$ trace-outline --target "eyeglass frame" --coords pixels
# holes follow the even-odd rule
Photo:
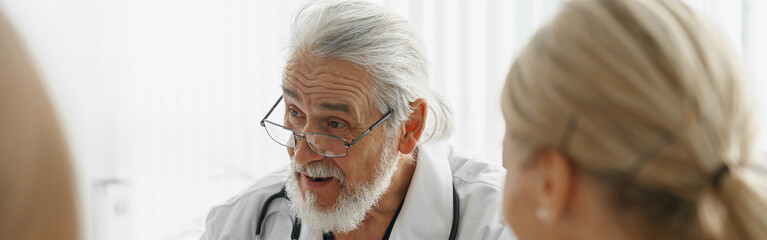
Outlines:
[[[298,139],[294,147],[288,147],[287,145],[280,143],[275,139],[271,135],[265,125],[265,121],[276,126],[292,132],[294,137],[298,137],[302,138],[306,140],[306,135],[324,136],[334,138],[340,139],[344,143],[345,149],[345,154],[336,156],[328,156],[324,154],[316,152],[307,141],[308,146],[309,144],[311,150],[317,154],[326,157],[331,157],[335,158],[347,156],[349,152],[349,148],[354,145],[379,125],[385,120],[392,115],[393,111],[391,110],[382,117],[356,138],[349,142],[346,141],[345,138],[322,133],[306,132],[297,131],[280,124],[278,124],[268,120],[267,119],[277,107],[283,98],[281,95],[273,106],[267,113],[264,118],[260,122],[260,124],[265,130],[270,137],[272,139],[279,144],[286,147],[290,148],[294,148],[298,146]]]

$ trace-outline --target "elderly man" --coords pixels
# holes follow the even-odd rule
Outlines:
[[[370,2],[312,2],[298,13],[291,29],[290,55],[285,68],[282,83],[282,94],[261,122],[272,139],[286,148],[291,159],[289,167],[267,176],[239,195],[210,211],[203,239],[487,239],[512,238],[499,212],[502,185],[505,171],[502,167],[474,161],[443,144],[424,142],[447,138],[451,131],[451,116],[443,98],[428,87],[427,60],[419,38],[401,17]]]

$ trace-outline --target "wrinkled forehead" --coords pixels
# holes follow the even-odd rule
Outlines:
[[[347,60],[335,59],[323,59],[302,55],[295,55],[286,64],[282,86],[283,94],[285,98],[309,105],[309,107],[325,110],[341,112],[361,118],[376,110],[372,109],[372,79],[369,73],[362,67]]]

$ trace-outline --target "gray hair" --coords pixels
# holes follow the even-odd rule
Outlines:
[[[409,103],[419,98],[425,98],[431,113],[427,119],[426,142],[430,139],[443,140],[450,136],[452,129],[452,117],[450,109],[441,95],[430,89],[428,82],[428,66],[425,52],[421,40],[409,25],[407,21],[395,13],[375,4],[361,1],[312,1],[300,9],[295,17],[291,29],[290,56],[301,51],[323,59],[343,59],[361,66],[372,76],[372,100],[381,113],[394,112],[387,124],[392,129],[407,119],[412,110]]]

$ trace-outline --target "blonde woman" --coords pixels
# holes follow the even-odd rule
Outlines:
[[[44,92],[37,74],[19,39],[5,17],[0,14],[0,239],[17,240],[45,239],[72,240],[78,238],[78,231],[73,184],[67,150],[60,132],[51,106]]]
[[[753,113],[747,94],[747,81],[737,60],[719,32],[688,6],[676,0],[573,0],[564,3],[557,15],[536,33],[511,67],[502,97],[502,103],[507,129],[504,145],[504,160],[508,171],[503,203],[505,217],[520,239],[767,239],[767,177],[759,154],[755,154]]]

